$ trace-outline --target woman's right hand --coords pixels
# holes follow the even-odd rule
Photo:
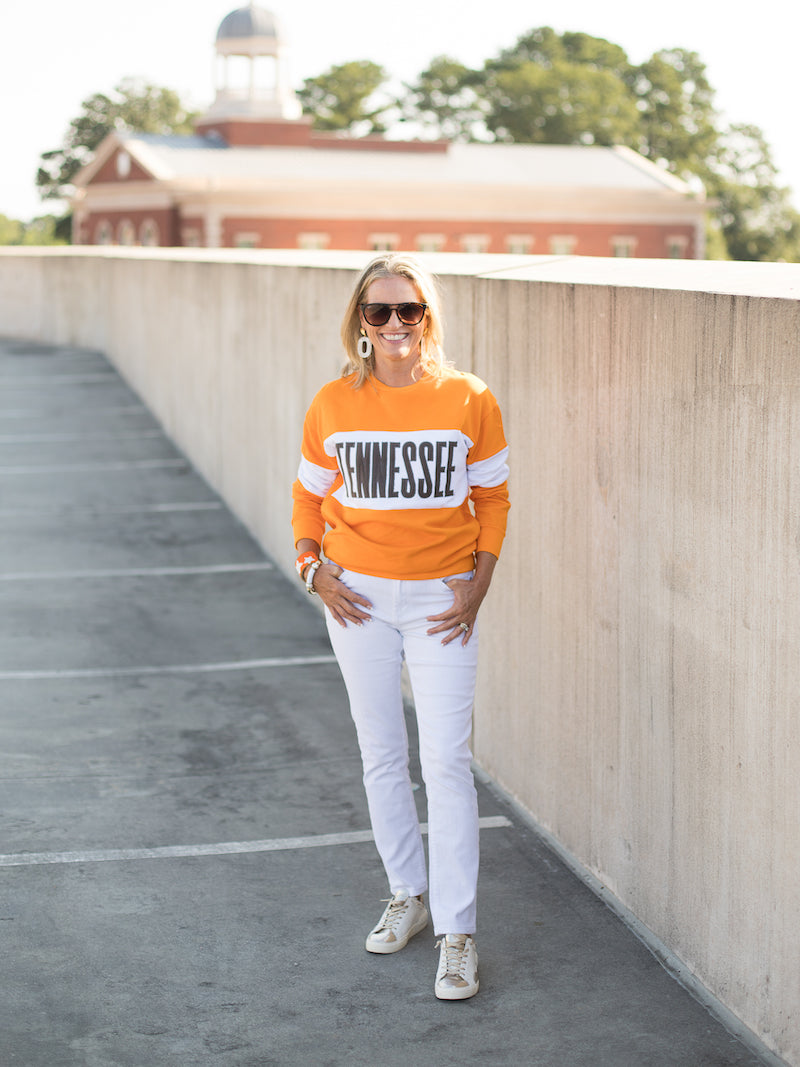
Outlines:
[[[371,603],[365,598],[352,590],[339,579],[344,570],[336,564],[324,563],[316,571],[313,582],[313,588],[330,612],[332,616],[341,626],[346,627],[348,622],[360,625],[371,617],[362,608],[372,608]]]

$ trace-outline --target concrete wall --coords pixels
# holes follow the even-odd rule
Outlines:
[[[788,1063],[800,1064],[800,436],[800,266],[429,256],[445,287],[449,355],[487,380],[502,405],[512,452],[512,514],[507,546],[483,618],[482,668],[475,718],[475,756],[612,902],[685,966],[684,979],[704,987]],[[0,333],[101,347],[151,406],[170,434],[289,574],[292,564],[289,486],[295,475],[303,412],[316,387],[339,371],[339,318],[363,254],[224,253],[139,251],[17,250],[0,254]]]

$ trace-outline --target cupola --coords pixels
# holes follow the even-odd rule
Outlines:
[[[232,119],[236,118],[294,120],[300,118],[302,110],[289,81],[287,50],[278,20],[274,13],[253,3],[231,11],[222,21],[217,31],[215,45],[217,69],[215,100],[203,120]]]

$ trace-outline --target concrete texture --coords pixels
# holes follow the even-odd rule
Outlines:
[[[431,994],[436,961],[432,934],[423,933],[395,958],[367,955],[362,940],[382,909],[383,875],[370,841],[353,728],[321,618],[301,589],[276,568],[176,449],[98,352],[8,340],[0,345],[0,804],[3,814],[0,981],[0,1064],[10,1067],[323,1067],[516,1064],[555,1067],[747,1067],[774,1061],[740,1043],[679,986],[610,910],[579,881],[491,786],[481,785],[482,863],[479,932],[482,990],[472,1002],[443,1005]]]
[[[452,255],[425,256],[444,288],[447,350],[459,366],[483,376],[499,399],[511,448],[512,513],[497,579],[485,604],[474,738],[476,758],[585,878],[594,879],[618,913],[634,917],[657,952],[666,954],[701,996],[705,988],[774,1052],[800,1066],[800,806],[792,802],[800,775],[800,540],[800,265]],[[303,415],[315,389],[339,371],[339,320],[356,274],[369,254],[142,249],[0,249],[0,333],[94,347],[105,352],[184,455],[292,581],[288,486],[295,476]],[[116,478],[113,458],[104,469],[120,501],[144,493],[189,494],[192,483],[174,477],[184,461],[143,438],[137,467]],[[109,383],[88,373],[87,387],[100,401]],[[67,486],[84,476],[72,468],[51,473]]]

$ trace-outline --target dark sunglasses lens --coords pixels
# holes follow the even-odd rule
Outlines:
[[[409,325],[416,325],[422,320],[425,310],[425,305],[411,302],[402,304],[398,307],[397,312],[399,318],[402,323]]]
[[[366,320],[370,325],[377,327],[384,325],[388,322],[394,309],[391,305],[379,303],[371,303],[363,306],[363,313]],[[396,309],[398,319],[404,324],[409,325],[419,324],[424,316],[426,305],[415,302],[409,302],[399,305]]]
[[[376,327],[386,324],[391,316],[391,309],[389,305],[377,303],[365,304],[363,308],[364,317],[369,324]]]

